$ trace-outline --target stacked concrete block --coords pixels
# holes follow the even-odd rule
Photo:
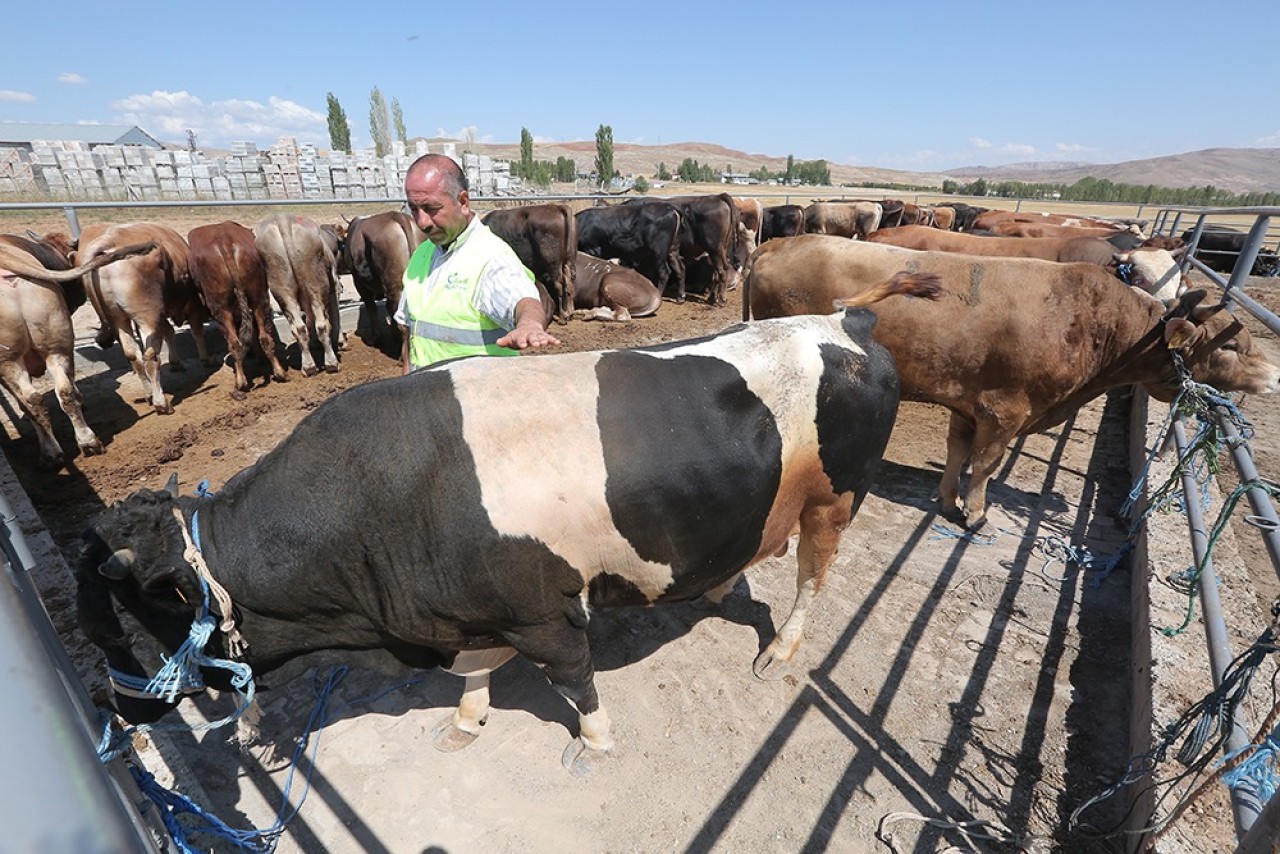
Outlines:
[[[32,164],[25,153],[17,149],[2,149],[0,153],[0,193],[31,193],[36,191],[35,174]]]

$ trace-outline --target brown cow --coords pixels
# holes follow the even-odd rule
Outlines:
[[[1117,252],[1114,246],[1104,239],[1092,237],[1053,238],[983,237],[969,234],[946,232],[924,226],[903,226],[898,228],[877,231],[868,238],[870,242],[923,251],[937,251],[994,257],[1035,258],[1063,263],[1093,263],[1104,267],[1127,284],[1141,288],[1162,300],[1171,299],[1179,295],[1185,288],[1178,261],[1169,251],[1152,248],[1142,248],[1127,252]]]
[[[932,226],[936,229],[947,231],[953,230],[955,224],[956,214],[956,210],[951,207],[943,205],[933,206],[931,212]]]
[[[1014,221],[998,222],[988,231],[993,235],[1025,238],[1076,237],[1096,237],[1105,239],[1129,231],[1141,240],[1144,236],[1138,227],[1118,228],[1103,226],[1095,227]]]
[[[804,233],[833,235],[864,240],[880,227],[883,210],[881,204],[873,202],[815,202],[805,208]]]
[[[1123,230],[1127,224],[1122,224],[1109,220],[1070,214],[1059,214],[1049,213],[992,209],[983,211],[976,216],[971,227],[976,230],[991,230],[1000,223],[1020,222],[1047,225],[1060,225],[1091,228],[1105,228],[1113,230]]]
[[[411,217],[400,211],[389,211],[366,217],[357,217],[348,224],[343,245],[343,256],[364,307],[374,343],[388,342],[397,353],[400,347],[400,328],[392,318],[398,306],[403,285],[403,275],[413,251],[426,239]],[[385,315],[380,318],[376,302],[385,298]]]
[[[190,277],[188,247],[183,236],[169,227],[153,223],[128,224],[87,226],[81,233],[77,258],[82,263],[121,245],[149,241],[158,244],[154,252],[133,257],[90,274],[85,280],[87,293],[102,324],[97,337],[100,344],[109,343],[112,332],[147,392],[156,414],[171,414],[174,408],[164,392],[160,379],[160,354],[165,348],[171,370],[184,371],[174,340],[174,326],[189,325],[201,362],[207,365],[217,364],[205,348],[204,325],[210,318]]]
[[[918,252],[887,246],[809,235],[768,242],[753,257],[744,288],[744,305],[758,318],[830,312],[834,300],[857,294],[901,270],[936,273],[946,292],[938,302],[888,300],[876,306],[874,337],[892,353],[899,369],[903,399],[936,403],[951,410],[946,466],[940,490],[943,513],[975,529],[986,520],[986,488],[1012,438],[1052,427],[1110,388],[1142,383],[1157,400],[1170,401],[1179,389],[1179,377],[1168,350],[1177,349],[1194,379],[1225,391],[1272,392],[1280,389],[1280,367],[1268,360],[1238,321],[1223,306],[1197,307],[1205,292],[1192,291],[1168,306],[1137,289],[1117,287],[1109,274],[1095,265]],[[965,460],[971,460],[972,469],[962,515],[958,484]]]
[[[338,351],[341,337],[338,303],[337,243],[335,232],[324,230],[314,222],[302,216],[281,213],[263,220],[254,229],[255,242],[266,268],[268,287],[287,319],[292,335],[300,350],[302,372],[306,376],[314,376],[319,369],[311,351],[312,338],[317,339],[323,351],[323,370],[332,373],[339,371]]]
[[[155,243],[130,246],[100,254],[82,266],[72,267],[56,251],[51,257],[24,249],[26,239],[4,234],[0,239],[0,385],[16,399],[33,424],[39,446],[40,465],[50,468],[61,467],[65,456],[53,433],[52,424],[41,394],[31,381],[48,370],[60,405],[73,426],[76,442],[84,456],[103,452],[103,445],[83,417],[81,396],[74,382],[74,333],[70,311],[61,286],[71,284],[96,268],[154,249]]]
[[[762,242],[763,214],[763,207],[759,199],[732,197],[739,213],[739,223],[751,234],[752,250]]]
[[[491,211],[483,216],[483,224],[511,246],[520,260],[552,297],[555,307],[554,320],[566,324],[573,310],[575,256],[578,249],[577,224],[572,208],[562,203],[545,203]]]
[[[253,232],[235,222],[225,222],[197,227],[188,232],[191,275],[212,317],[224,333],[235,374],[235,388],[231,397],[241,400],[250,386],[244,370],[244,361],[252,345],[270,362],[272,380],[286,382],[285,370],[276,353],[277,342],[273,323],[270,318],[271,308],[265,266],[255,243]]]
[[[582,252],[576,252],[574,319],[593,320],[627,321],[634,317],[653,315],[661,303],[661,295],[656,285],[635,270]]]

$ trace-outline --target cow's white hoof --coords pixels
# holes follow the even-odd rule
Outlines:
[[[752,667],[753,673],[759,680],[772,682],[781,681],[792,672],[791,662],[779,656],[772,643],[756,657]]]
[[[452,713],[432,729],[432,745],[440,752],[454,752],[469,746],[478,737],[479,733],[474,733],[463,730],[456,726]]]
[[[592,775],[611,754],[608,750],[589,748],[580,737],[572,741],[565,749],[562,755],[562,765],[575,777],[583,778]]]

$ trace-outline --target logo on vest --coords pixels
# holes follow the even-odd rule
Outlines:
[[[457,290],[467,289],[468,281],[465,275],[457,272],[450,272],[444,285],[446,289]]]

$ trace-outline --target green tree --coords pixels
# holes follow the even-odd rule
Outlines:
[[[786,170],[784,176],[784,180],[786,184],[790,185],[795,177],[795,171],[794,156],[789,154],[787,157],[786,166]]]
[[[561,156],[557,158],[556,167],[556,181],[564,183],[571,183],[575,181],[577,176],[576,164],[572,159]]]
[[[407,145],[408,140],[407,135],[407,131],[404,123],[403,112],[398,98],[392,98],[392,119],[396,137],[399,141]]]
[[[638,193],[647,193],[651,187],[643,175],[635,177],[634,188]]]
[[[531,134],[527,129],[522,127],[521,130],[521,143],[520,174],[524,177],[530,177],[533,169],[533,139]]]
[[[988,189],[986,179],[980,178],[968,186],[968,194],[975,196],[986,196]]]
[[[330,91],[327,95],[329,136],[332,150],[351,153],[350,129],[346,115],[338,100],[334,94]]]
[[[390,151],[390,125],[387,104],[385,99],[376,85],[370,94],[370,111],[369,115],[371,135],[374,143],[376,157],[382,157]]]
[[[657,180],[668,181],[672,179],[672,176],[664,163],[660,162],[658,165],[657,171],[655,177]]]
[[[601,124],[596,133],[596,149],[595,168],[601,187],[608,186],[614,174],[613,155],[613,137],[611,127]]]

